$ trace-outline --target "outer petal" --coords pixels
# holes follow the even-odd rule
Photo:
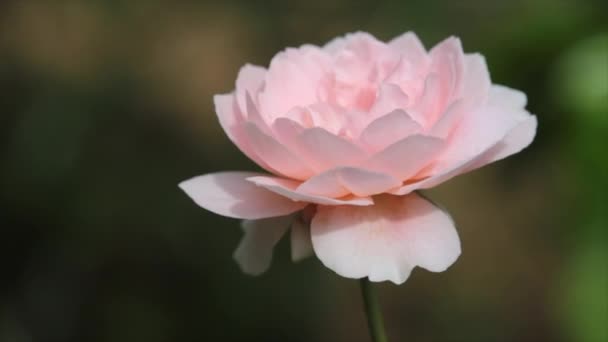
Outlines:
[[[254,151],[244,130],[243,122],[245,121],[242,112],[239,108],[234,94],[223,94],[214,96],[214,102],[217,115],[221,126],[230,139],[247,157],[255,162],[261,167],[272,173],[276,172],[261,159]]]
[[[457,128],[451,136],[446,148],[438,158],[431,174],[442,173],[453,168],[458,165],[476,158],[505,138],[510,131],[529,118],[530,114],[523,109],[516,107],[522,102],[518,96],[504,96],[504,86],[497,92],[493,86],[490,92],[487,105],[463,117]]]
[[[291,109],[296,106],[306,106],[317,102],[318,83],[324,75],[324,70],[329,57],[319,48],[309,45],[297,49],[289,48],[279,53],[273,57],[265,79],[265,88],[260,94],[259,98],[261,110],[264,114],[273,118],[284,115]]]
[[[257,100],[257,95],[263,85],[265,76],[267,71],[265,68],[256,65],[246,64],[239,71],[236,82],[236,90],[238,105],[242,112],[246,112],[247,108],[246,97],[248,93],[253,95]]]
[[[465,69],[462,91],[457,100],[452,101],[444,112],[437,120],[431,130],[431,134],[435,136],[444,137],[448,136],[463,118],[486,104],[490,92],[491,82],[485,59],[481,54],[469,54],[464,57]]]
[[[417,68],[422,67],[428,62],[428,56],[425,49],[423,45],[415,33],[411,32],[407,32],[391,40],[388,44],[389,46],[397,51],[401,54]]]
[[[242,222],[242,227],[245,234],[234,253],[233,257],[240,267],[243,272],[250,275],[259,275],[266,271],[269,267],[272,259],[273,249],[287,230],[294,219],[294,215],[285,216],[258,220],[246,220]]]
[[[195,177],[180,183],[179,187],[184,191],[200,206],[217,214],[229,217],[247,219],[256,219],[286,215],[302,209],[307,203],[299,203],[257,186],[246,180],[247,178],[263,175],[258,173],[246,172],[221,172]]]
[[[331,197],[341,197],[351,193],[357,196],[361,197],[373,195],[385,192],[402,184],[402,182],[389,174],[375,172],[360,168],[350,167],[342,167],[327,171],[315,176],[301,184],[297,189],[298,192],[309,194]]]
[[[459,239],[453,223],[450,217],[427,200],[416,194],[401,197],[386,195],[378,197],[375,205],[367,207],[355,207],[349,206],[329,207],[319,206],[311,224],[311,232],[314,251],[323,264],[340,275],[349,278],[369,277],[371,281],[382,281],[389,280],[397,284],[403,283],[408,277],[414,267],[419,266],[433,272],[445,271],[457,259],[461,252]]]
[[[369,197],[345,197],[338,199],[321,196],[312,195],[303,193],[297,191],[297,187],[301,184],[300,182],[274,177],[263,176],[249,177],[247,180],[259,186],[291,199],[297,201],[327,205],[346,205],[365,206],[373,204],[373,200]]]
[[[307,165],[302,162],[302,160],[295,155],[287,148],[279,143],[272,137],[267,135],[260,130],[257,125],[248,122],[245,126],[246,132],[250,140],[255,153],[267,164],[273,169],[288,177],[298,179],[306,179],[314,174]]]
[[[502,140],[496,143],[485,151],[472,159],[463,161],[453,166],[449,169],[417,182],[405,185],[402,187],[390,192],[397,195],[404,195],[409,193],[418,189],[426,189],[431,188],[452,178],[459,175],[473,170],[516,153],[527,147],[533,141],[536,131],[537,125],[537,121],[536,117],[530,115],[509,132]]]

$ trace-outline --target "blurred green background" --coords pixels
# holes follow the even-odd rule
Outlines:
[[[428,48],[449,35],[461,36],[466,52],[478,51],[486,55],[494,81],[527,92],[530,111],[540,118],[537,140],[525,152],[451,181],[429,192],[431,197],[447,207],[458,224],[464,254],[449,271],[437,275],[417,269],[403,286],[380,284],[379,289],[391,341],[608,341],[608,27],[606,2],[549,0],[381,1],[345,0],[274,1],[64,1],[2,0],[0,10],[0,342],[53,341],[368,341],[357,281],[340,278],[312,259],[291,265],[287,243],[280,245],[270,272],[256,279],[243,275],[230,257],[241,236],[237,221],[217,216],[196,207],[177,187],[178,181],[215,170],[257,170],[224,136],[213,112],[212,95],[231,91],[239,67],[247,62],[266,66],[273,54],[287,46],[323,42],[349,31],[366,30],[385,40],[409,30],[415,30]]]

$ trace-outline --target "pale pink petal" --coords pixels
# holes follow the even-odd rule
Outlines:
[[[425,199],[416,194],[405,196],[395,196],[385,195],[377,197],[375,205],[366,207],[340,206],[333,207],[319,206],[311,224],[311,233],[314,252],[324,265],[340,275],[349,278],[359,278],[368,277],[372,281],[382,281],[389,280],[397,284],[403,283],[409,276],[413,268],[418,266],[433,272],[441,272],[453,264],[460,254],[460,242],[452,220],[447,214]]]
[[[433,126],[428,128],[428,133],[433,136],[444,139],[448,138],[453,131],[458,127],[458,123],[462,120],[464,113],[464,104],[462,100],[453,101]]]
[[[305,224],[302,220],[297,218],[293,223],[291,227],[291,256],[293,261],[297,262],[302,260],[313,255],[314,253],[312,245],[310,230],[309,225]]]
[[[485,58],[476,52],[475,54],[468,54],[464,56],[464,60],[465,68],[461,94],[458,96],[462,99],[465,112],[466,111],[471,111],[485,104],[488,98],[491,85],[491,81],[490,76]]]
[[[303,132],[304,128],[297,122],[289,118],[282,117],[277,119],[272,123],[272,128],[274,135],[279,141],[287,146],[291,150],[295,150],[297,142],[296,140],[297,136]]]
[[[224,216],[247,219],[256,219],[286,215],[304,208],[305,203],[299,203],[257,186],[246,180],[248,178],[263,175],[258,173],[246,172],[221,172],[195,177],[180,183],[179,187],[198,205],[214,213]]]
[[[273,138],[263,133],[255,124],[247,123],[245,126],[246,132],[250,140],[252,148],[255,152],[265,163],[285,176],[296,179],[309,179],[313,174],[312,170],[299,158],[283,145],[278,142]]]
[[[423,45],[415,33],[411,32],[407,32],[391,40],[388,44],[389,46],[397,51],[409,61],[413,67],[417,68],[421,68],[425,66],[428,62],[428,56],[426,51]]]
[[[490,97],[488,102],[488,106],[497,106],[509,108],[514,109],[523,109],[527,103],[527,99],[526,94],[518,90],[514,89],[501,85],[497,84],[493,84],[490,89]]]
[[[379,87],[377,99],[370,110],[369,115],[372,120],[379,118],[397,109],[404,109],[409,106],[410,102],[408,95],[404,93],[398,85],[388,83],[384,83]]]
[[[322,172],[329,169],[340,166],[348,166],[355,165],[365,158],[366,154],[354,144],[331,133],[320,127],[315,127],[303,131],[298,137],[298,151],[301,155],[303,159],[307,160],[317,172]]]
[[[535,136],[537,127],[537,120],[536,116],[530,115],[516,126],[496,145],[485,155],[489,158],[485,160],[479,165],[475,165],[474,169],[489,163],[499,160],[519,152],[531,144]]]
[[[451,102],[457,98],[461,93],[465,71],[464,53],[459,39],[452,37],[439,43],[429,52],[432,60],[429,75],[426,81],[424,93],[415,108],[415,111],[411,111],[411,115],[423,113],[426,119],[425,128],[437,121],[439,114],[445,111]]]
[[[305,73],[296,66],[293,62],[289,60],[283,51],[275,56],[272,60],[266,77],[265,88],[259,95],[259,99],[262,111],[274,118],[285,114],[291,109],[296,106],[305,106],[316,101],[316,92],[315,85],[310,82]]]
[[[233,94],[225,94],[221,95],[215,95],[214,98],[215,107],[218,118],[223,129],[232,142],[250,159],[266,170],[271,173],[275,173],[276,171],[266,164],[254,151],[244,130],[242,123],[244,119]]]
[[[438,119],[430,130],[431,135],[444,138],[448,136],[463,118],[486,104],[489,95],[491,84],[490,77],[484,57],[478,54],[469,54],[464,56],[465,72],[461,94],[457,96],[459,98],[452,101],[444,112]]]
[[[232,141],[236,143],[234,133],[234,129],[237,124],[243,120],[241,113],[236,106],[234,94],[218,94],[213,97],[215,109],[217,115],[221,126],[225,132]]]
[[[236,90],[238,105],[242,112],[247,112],[247,107],[246,98],[247,94],[252,94],[255,100],[264,83],[264,79],[267,71],[265,68],[256,65],[246,64],[239,71],[236,82]]]
[[[442,139],[434,137],[419,135],[412,135],[401,140],[391,145],[375,155],[367,162],[363,165],[375,171],[389,174],[400,180],[406,180],[420,171],[432,161],[444,147],[445,143]]]
[[[296,201],[326,205],[342,205],[365,206],[374,204],[371,197],[359,197],[349,196],[338,199],[302,193],[297,191],[297,187],[302,183],[296,181],[274,177],[264,176],[257,176],[246,179],[249,181],[259,186]]]
[[[401,181],[390,175],[352,167],[342,167],[326,171],[313,177],[300,185],[297,189],[299,192],[316,195],[331,197],[340,197],[351,193],[359,197],[369,196],[385,192],[402,184]]]
[[[337,174],[337,169],[332,169],[318,174],[305,181],[297,187],[296,191],[306,194],[315,195],[332,198],[339,198],[350,194],[352,192],[341,183]]]
[[[269,267],[272,261],[273,249],[280,240],[294,220],[294,214],[288,216],[284,216],[258,220],[244,220],[241,225],[244,232],[244,235],[233,255],[233,257],[244,273],[256,276],[265,272]]]
[[[424,87],[420,96],[414,105],[408,110],[408,114],[417,122],[426,128],[434,122],[436,121],[439,114],[443,109],[444,105],[447,101],[446,95],[441,90],[442,87],[440,77],[435,73],[431,73],[425,78]]]
[[[531,115],[525,119],[514,127],[504,138],[493,145],[482,153],[472,158],[458,163],[447,169],[428,178],[412,183],[403,186],[390,192],[396,195],[404,195],[409,193],[418,189],[426,189],[431,188],[459,175],[473,170],[516,153],[527,147],[533,140],[536,132],[537,120],[535,116]]]
[[[444,40],[431,49],[430,54],[432,61],[431,70],[440,76],[441,91],[440,96],[447,100],[452,94],[459,94],[464,81],[465,67],[464,54],[460,40],[455,37],[451,37]]]
[[[378,151],[406,137],[421,131],[421,126],[414,121],[404,110],[394,110],[394,111],[377,119],[369,124],[363,131],[359,139],[360,143],[367,147],[369,149],[374,152]]]
[[[246,94],[247,121],[256,125],[259,130],[265,134],[271,134],[271,131],[269,127],[269,122],[271,122],[271,119],[263,116],[259,111],[257,106],[253,101],[249,93]]]
[[[502,105],[494,105],[494,103],[499,104],[503,100],[495,98],[496,94],[490,91],[490,97],[486,106],[464,116],[456,129],[449,139],[446,149],[438,157],[431,174],[442,173],[452,168],[456,165],[466,162],[478,156],[486,151],[500,141],[514,128],[530,116],[525,110],[512,108]]]

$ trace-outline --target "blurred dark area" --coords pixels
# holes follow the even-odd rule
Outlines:
[[[456,221],[463,244],[463,255],[447,272],[436,274],[417,269],[404,285],[379,284],[390,341],[531,341],[608,341],[608,39],[607,2],[550,0],[380,1],[346,0],[277,1],[67,1],[3,0],[0,11],[0,342],[91,341],[297,341],[369,341],[357,281],[338,277],[312,258],[292,265],[286,242],[277,249],[271,270],[257,279],[241,274],[231,256],[241,236],[238,220],[223,218],[200,209],[176,187],[181,180],[213,171],[258,169],[231,144],[216,121],[211,95],[232,91],[239,67],[247,62],[266,66],[274,54],[285,47],[307,43],[322,44],[337,35],[359,30],[368,31],[384,41],[411,29],[417,33],[428,48],[451,34],[461,37],[465,51],[485,54],[494,81],[526,92],[529,111],[538,115],[539,129],[535,142],[522,153],[449,182],[429,192],[430,196],[447,207]]]

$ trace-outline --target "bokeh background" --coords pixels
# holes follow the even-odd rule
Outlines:
[[[521,154],[455,179],[429,192],[430,197],[446,206],[458,224],[464,254],[449,271],[437,275],[417,269],[403,286],[378,285],[391,341],[608,341],[608,152],[608,6],[602,1],[531,0],[395,1],[331,0],[289,1],[66,1],[4,0],[0,2],[0,342],[55,341],[283,341],[369,341],[357,281],[340,278],[312,259],[293,265],[285,242],[278,248],[271,271],[257,279],[243,275],[230,257],[241,236],[237,221],[219,217],[196,207],[175,185],[185,178],[217,170],[257,170],[225,137],[215,117],[211,95],[231,91],[240,66],[248,62],[265,66],[277,50],[306,43],[321,44],[335,36],[358,30],[367,30],[383,40],[414,29],[428,48],[451,34],[462,38],[466,52],[480,51],[487,57],[493,80],[527,92],[530,111],[538,115],[539,129],[535,143]]]

